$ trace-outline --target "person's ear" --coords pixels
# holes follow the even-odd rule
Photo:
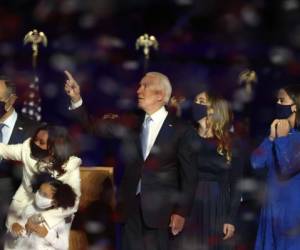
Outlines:
[[[294,113],[297,112],[297,107],[294,103],[291,107],[291,111]]]
[[[160,102],[162,102],[165,96],[165,95],[164,91],[157,91],[157,100]]]

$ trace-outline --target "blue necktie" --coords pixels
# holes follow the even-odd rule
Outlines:
[[[145,120],[143,124],[143,129],[141,135],[141,142],[143,157],[145,161],[146,158],[147,148],[149,137],[150,121],[151,123],[152,119],[149,115]]]
[[[142,149],[143,157],[145,161],[146,158],[147,148],[149,137],[150,121],[151,123],[152,119],[149,115],[145,120],[143,124],[143,127],[142,132],[140,136]],[[138,183],[138,184],[136,192],[136,196],[137,195],[140,193],[141,189],[141,178]]]
[[[0,143],[3,143],[3,130],[2,132],[3,127],[7,126],[6,125],[2,123],[0,123]]]

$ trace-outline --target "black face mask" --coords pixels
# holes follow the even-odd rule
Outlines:
[[[40,160],[41,160],[47,157],[49,154],[48,150],[45,150],[36,145],[32,139],[30,142],[30,144],[31,154],[33,158]]]
[[[6,112],[5,107],[6,103],[2,101],[0,101],[0,117],[2,117]]]
[[[287,118],[293,113],[291,109],[292,105],[282,105],[277,103],[276,106],[276,112],[275,114],[277,119],[285,119]]]
[[[193,103],[193,118],[195,122],[197,122],[207,116],[207,106],[202,104]]]

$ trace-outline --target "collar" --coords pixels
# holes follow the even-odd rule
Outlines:
[[[166,106],[162,106],[161,108],[151,115],[151,117],[151,118],[154,122],[157,121],[158,121],[166,117],[168,113],[165,107]],[[149,114],[146,114],[145,117],[145,119],[150,116]]]
[[[18,116],[16,111],[14,109],[12,113],[9,117],[7,117],[5,121],[1,122],[4,124],[8,127],[11,128],[13,128],[16,122],[17,118],[17,116]]]

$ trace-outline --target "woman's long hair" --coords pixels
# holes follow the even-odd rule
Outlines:
[[[224,99],[220,97],[213,96],[208,94],[208,99],[210,104],[209,106],[213,111],[213,113],[208,115],[213,134],[217,138],[218,142],[217,152],[221,155],[225,157],[228,163],[230,163],[232,158],[232,140],[230,130],[232,126],[233,114],[229,102]]]
[[[47,149],[49,153],[52,157],[51,164],[51,169],[57,171],[59,175],[65,174],[65,170],[62,168],[63,164],[67,162],[68,160],[74,153],[73,145],[72,145],[70,137],[67,130],[63,127],[59,126],[47,125],[43,125],[37,129],[32,139],[34,141],[39,131],[47,131],[48,133]]]

